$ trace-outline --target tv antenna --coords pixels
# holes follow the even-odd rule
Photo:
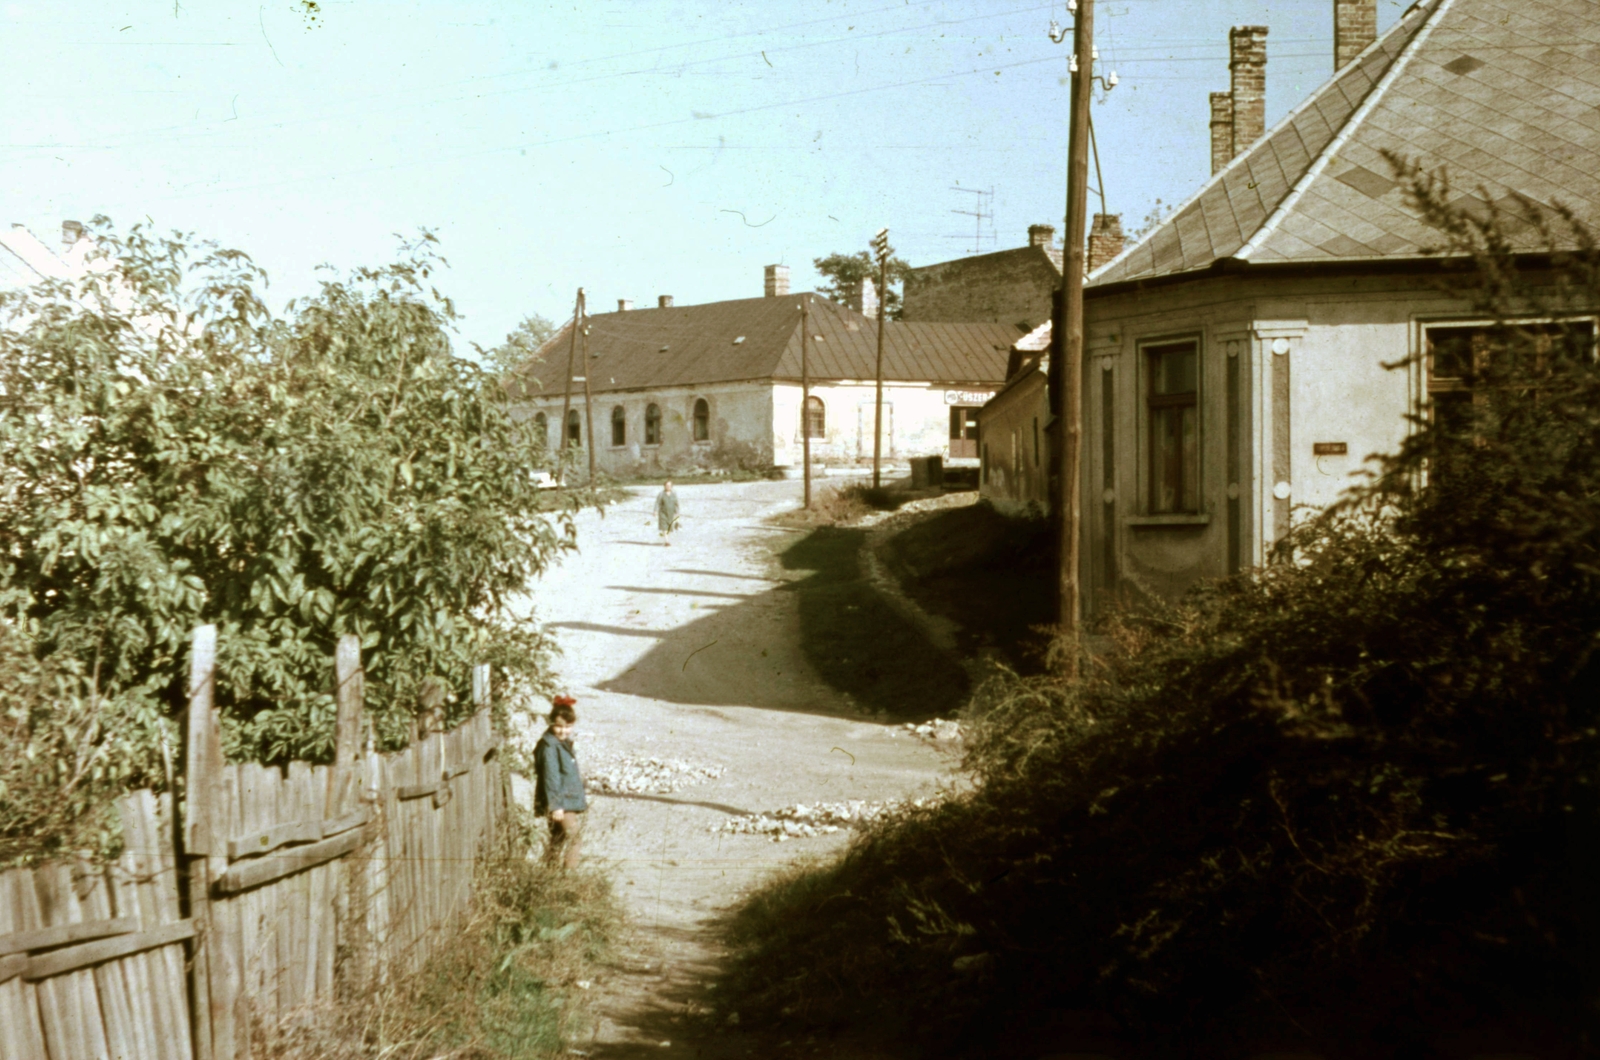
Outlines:
[[[983,227],[986,220],[990,222],[990,240],[994,240],[993,225],[993,203],[995,191],[993,187],[986,190],[953,186],[950,190],[975,195],[974,210],[954,210],[950,212],[974,217],[974,237],[971,253],[980,253],[982,241],[984,237]],[[948,238],[965,238],[963,235]]]

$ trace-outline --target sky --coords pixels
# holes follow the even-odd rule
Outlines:
[[[629,0],[458,2],[439,0],[147,0],[1,0],[0,223],[25,223],[49,243],[64,220],[106,215],[121,229],[143,220],[244,250],[269,272],[273,305],[315,291],[321,264],[342,270],[391,261],[420,227],[436,233],[451,267],[439,284],[461,309],[460,351],[496,344],[527,314],[565,320],[581,285],[591,312],[612,311],[621,297],[645,307],[667,293],[681,305],[761,295],[764,265],[789,264],[794,291],[816,285],[813,258],[861,249],[885,225],[897,253],[915,266],[1024,244],[1030,223],[1062,225],[1067,125],[1067,42],[1052,43],[1050,24],[1071,25],[1065,0]],[[1183,202],[1209,175],[1208,92],[1226,90],[1229,26],[1268,26],[1268,127],[1332,74],[1332,0],[1097,0],[1098,71],[1120,79],[1092,108],[1102,176],[1091,173],[1091,210],[1119,213],[1131,232],[1156,205]],[[1398,19],[1410,0],[1378,0],[1380,32]]]

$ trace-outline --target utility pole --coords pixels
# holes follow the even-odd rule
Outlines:
[[[585,417],[585,428],[587,433],[588,483],[591,488],[595,485],[596,465],[596,446],[592,410],[591,388],[589,379],[591,366],[587,341],[589,328],[584,322],[581,326],[579,339],[583,349]]]
[[[568,369],[561,418],[558,427],[558,457],[557,478],[558,484],[564,486],[569,443],[568,434],[568,418],[570,410],[574,367],[578,337],[578,330],[581,326],[584,303],[584,290],[580,287],[577,291],[573,320],[573,330],[570,337]]]
[[[808,341],[808,312],[809,296],[802,296],[800,307],[801,317],[802,400],[801,411],[801,426],[803,455],[804,507],[808,511],[811,507],[811,479],[809,413],[809,379],[807,353]]]
[[[1094,73],[1093,0],[1077,0],[1073,36],[1074,55],[1071,75],[1066,216],[1062,277],[1055,325],[1052,330],[1051,388],[1059,399],[1056,446],[1059,485],[1056,491],[1059,569],[1058,621],[1072,642],[1078,639],[1081,604],[1080,579],[1082,388],[1084,323],[1083,294],[1088,157],[1088,124]],[[1069,668],[1076,673],[1076,650],[1069,654]]]
[[[883,362],[885,318],[885,308],[887,289],[886,273],[888,260],[892,251],[888,243],[888,228],[883,228],[873,238],[871,243],[879,264],[879,282],[877,316],[877,338],[874,447],[873,452],[873,489],[881,488],[880,471],[883,403]]]

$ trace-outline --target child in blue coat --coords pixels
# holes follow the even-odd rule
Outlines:
[[[568,696],[556,696],[548,716],[549,726],[537,745],[535,759],[536,768],[535,811],[549,820],[550,838],[546,857],[551,863],[560,862],[565,868],[574,868],[579,861],[583,815],[587,808],[584,786],[571,739],[572,731],[576,723],[575,699]]]

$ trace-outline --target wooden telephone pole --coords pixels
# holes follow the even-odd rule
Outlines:
[[[557,478],[559,484],[564,486],[569,443],[568,418],[570,411],[573,377],[579,329],[581,325],[584,306],[584,290],[580,287],[577,291],[573,320],[573,330],[570,337],[568,366],[563,406],[558,431],[559,440]]]
[[[808,339],[808,312],[809,296],[802,296],[800,308],[801,312],[802,403],[801,410],[801,424],[803,459],[804,497],[804,508],[810,510],[812,493],[811,482],[809,411],[809,380],[807,355]]]
[[[1051,389],[1058,402],[1056,449],[1059,484],[1056,492],[1059,568],[1058,620],[1070,639],[1077,640],[1081,611],[1080,571],[1082,394],[1084,322],[1083,295],[1088,157],[1088,127],[1093,79],[1093,0],[1077,0],[1073,36],[1075,70],[1071,75],[1066,213],[1062,277],[1051,347]],[[1068,665],[1076,669],[1076,655]]]
[[[590,488],[594,487],[596,479],[596,444],[592,411],[591,387],[589,378],[591,373],[590,357],[587,343],[588,327],[579,317],[579,339],[583,350],[585,417],[585,429],[587,433],[588,481]]]
[[[892,251],[888,243],[888,228],[883,228],[873,238],[871,243],[879,264],[879,282],[877,316],[877,337],[874,446],[873,453],[873,488],[881,488],[880,474],[883,400],[883,362],[885,315],[887,287],[886,273],[888,260]]]

